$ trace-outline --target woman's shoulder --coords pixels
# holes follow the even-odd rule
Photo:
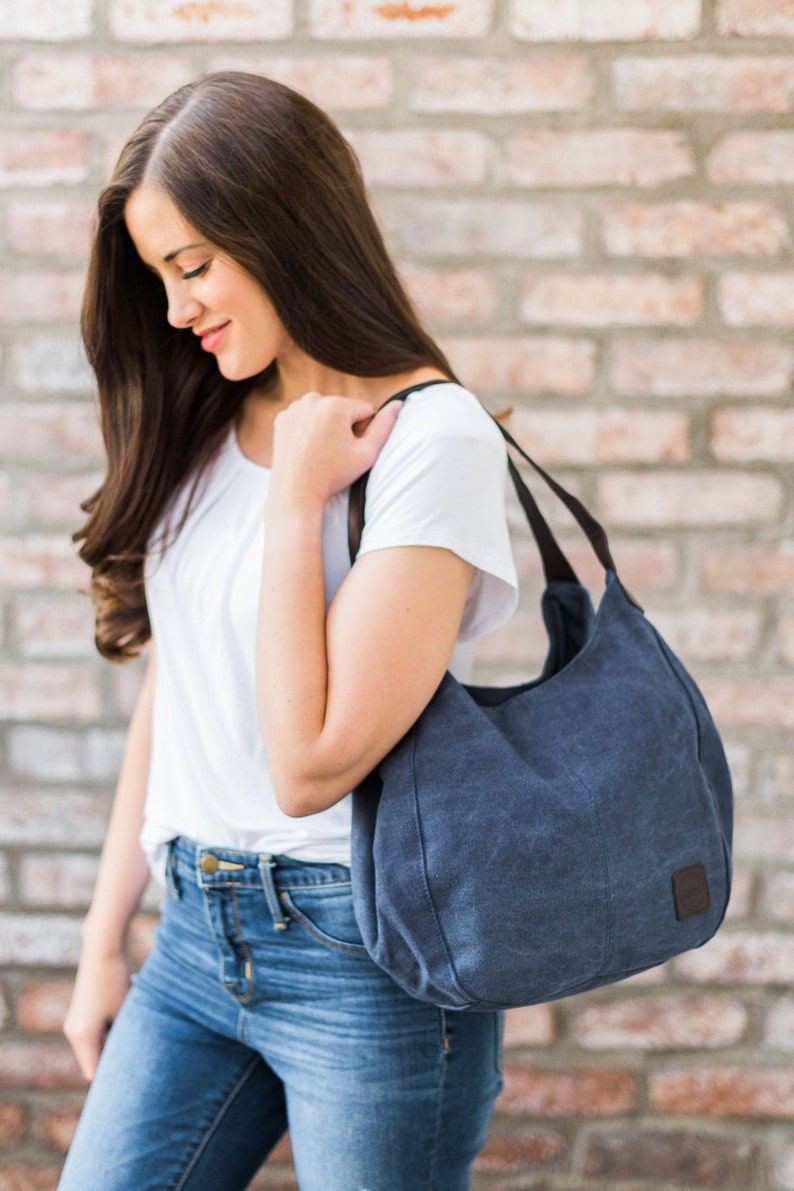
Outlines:
[[[408,395],[404,402],[404,407],[399,416],[392,435],[397,434],[397,439],[419,436],[425,439],[450,439],[473,438],[502,445],[502,436],[495,421],[473,391],[456,382],[444,380]]]

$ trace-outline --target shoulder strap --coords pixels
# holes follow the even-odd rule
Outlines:
[[[619,579],[605,530],[576,496],[567,491],[527,454],[500,422],[489,413],[505,440],[535,471],[558,498],[568,509],[587,537],[597,558],[605,570],[614,572],[626,596],[633,605],[641,611],[641,607]],[[576,573],[559,545],[541,511],[513,461],[508,454],[508,470],[541,556],[546,583],[557,581],[579,583]],[[369,471],[357,479],[351,487],[348,517],[348,544],[351,563],[356,559],[363,529],[366,489]],[[409,387],[391,396],[384,405],[395,400],[404,400],[409,394],[434,384],[449,383],[435,380]]]

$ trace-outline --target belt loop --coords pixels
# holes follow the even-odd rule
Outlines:
[[[288,919],[284,916],[276,887],[274,875],[276,864],[274,857],[268,854],[259,854],[259,866],[265,895],[274,920],[274,929],[279,931],[286,930],[289,924]]]
[[[172,838],[167,845],[167,854],[165,870],[166,884],[168,896],[177,900],[181,899],[182,894],[181,883],[177,870],[177,857],[175,848],[176,840]]]

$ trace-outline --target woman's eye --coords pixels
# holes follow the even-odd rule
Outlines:
[[[206,272],[209,267],[210,262],[208,261],[195,269],[182,275],[182,280],[187,280],[201,276]]]

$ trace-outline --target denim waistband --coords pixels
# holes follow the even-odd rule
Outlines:
[[[199,886],[206,888],[231,885],[260,886],[264,876],[279,888],[298,888],[307,886],[345,883],[350,880],[350,868],[335,862],[302,861],[288,856],[242,850],[228,847],[202,845],[184,836],[179,836],[169,842],[168,868],[172,871],[178,868],[183,877],[190,875]]]

